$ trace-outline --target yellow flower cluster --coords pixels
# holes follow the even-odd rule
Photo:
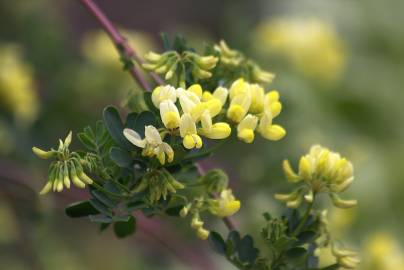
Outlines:
[[[203,90],[199,84],[195,84],[186,89],[180,88],[176,89],[171,86],[159,86],[155,88],[152,94],[152,102],[160,111],[160,116],[165,127],[172,132],[179,131],[179,135],[183,138],[183,144],[186,149],[201,148],[203,144],[201,137],[202,136],[212,139],[222,139],[226,138],[230,135],[231,131],[229,124],[222,122],[213,123],[213,118],[220,113],[227,97],[227,89],[218,87],[209,100],[203,98]],[[179,106],[175,105],[179,103]]]
[[[182,137],[182,145],[187,149],[200,149],[203,145],[202,137],[213,139],[225,139],[231,135],[231,124],[236,124],[239,139],[247,143],[253,142],[256,131],[268,140],[278,140],[283,138],[287,132],[280,126],[273,124],[273,119],[278,116],[282,109],[282,105],[279,100],[279,94],[276,90],[266,93],[259,84],[250,84],[241,78],[232,83],[230,89],[219,87],[212,92],[203,90],[200,84],[192,85],[186,89],[178,88],[168,85],[155,87],[150,98],[155,107],[159,109],[161,120],[165,128],[159,132],[156,127],[150,126],[146,127],[144,140],[136,131],[125,129],[124,134],[127,139],[140,148],[144,148],[143,155],[152,157],[156,155],[162,165],[166,163],[166,154],[170,163],[173,159],[174,153],[170,145],[164,142],[164,135],[168,133]],[[215,117],[224,112],[231,123],[225,122],[215,122]]]
[[[340,208],[347,208],[355,206],[358,202],[355,200],[341,200],[337,194],[343,192],[350,186],[353,181],[353,165],[345,158],[341,157],[339,153],[331,152],[330,150],[319,145],[313,145],[308,154],[302,157],[299,162],[299,172],[295,173],[291,167],[290,163],[285,159],[283,166],[284,172],[288,180],[293,183],[303,182],[305,184],[290,194],[276,194],[274,198],[286,202],[288,207],[293,208],[297,208],[301,203],[303,199],[311,204],[315,195],[319,193],[328,193],[330,196],[334,205]]]
[[[389,270],[404,269],[404,252],[403,248],[397,240],[394,235],[388,232],[377,232],[372,234],[371,234],[365,244],[364,253],[363,269],[370,270]]]
[[[0,107],[3,107],[14,115],[17,121],[23,124],[29,124],[35,119],[38,113],[39,105],[38,99],[35,90],[35,85],[33,79],[33,73],[31,67],[26,63],[22,61],[21,52],[18,46],[8,44],[6,45],[0,45]]]
[[[264,55],[275,56],[280,56],[291,62],[299,72],[306,76],[315,78],[324,81],[331,81],[337,79],[341,74],[344,68],[345,62],[345,51],[341,41],[334,28],[326,22],[315,18],[302,19],[286,17],[268,20],[262,23],[258,26],[254,34],[255,38],[256,49]]]
[[[237,132],[238,138],[247,143],[251,143],[254,139],[254,131],[256,130],[265,138],[269,140],[280,140],[285,136],[286,132],[281,126],[273,124],[273,119],[278,116],[282,109],[282,105],[279,100],[279,93],[276,91],[271,91],[266,94],[264,90],[259,84],[251,84],[240,78],[232,84],[229,90],[230,103],[227,112],[227,117],[232,121],[237,124]]]

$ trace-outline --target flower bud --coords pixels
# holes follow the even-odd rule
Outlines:
[[[333,203],[336,207],[343,208],[349,208],[353,207],[357,205],[357,200],[344,200],[340,198],[337,194],[333,193],[331,193],[330,196]]]
[[[197,231],[197,235],[200,239],[205,240],[209,237],[209,233],[210,233],[209,231],[203,228],[199,228]]]
[[[218,59],[218,58],[211,55],[210,56],[196,57],[196,63],[201,69],[208,70],[212,69],[216,66]]]
[[[295,183],[300,181],[301,179],[301,177],[295,173],[291,167],[291,166],[288,160],[284,160],[282,164],[283,166],[283,170],[285,175],[290,182]]]
[[[52,150],[50,151],[45,151],[40,149],[36,147],[33,147],[32,150],[35,155],[42,159],[48,159],[54,157],[56,154],[56,152]]]
[[[43,187],[39,193],[41,195],[43,195],[47,193],[52,189],[52,185],[53,185],[52,181],[48,181],[44,187]]]
[[[212,73],[211,73],[196,66],[195,66],[192,71],[193,76],[198,79],[207,79],[211,77],[212,75]]]
[[[163,59],[163,55],[155,53],[151,51],[149,52],[148,53],[144,55],[144,57],[147,61],[154,62],[158,62],[162,60]]]

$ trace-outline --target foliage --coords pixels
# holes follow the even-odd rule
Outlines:
[[[273,218],[268,214],[264,214],[265,222],[261,235],[266,249],[258,249],[252,237],[232,229],[225,241],[220,234],[208,230],[204,220],[206,215],[227,219],[239,211],[241,204],[228,186],[228,176],[221,170],[217,169],[204,173],[199,169],[198,161],[214,153],[223,142],[232,139],[231,133],[237,133],[237,138],[245,143],[253,143],[256,131],[266,140],[276,141],[282,139],[287,132],[282,127],[273,123],[273,119],[280,114],[282,108],[277,91],[265,92],[262,82],[271,82],[274,75],[260,69],[256,63],[239,52],[228,47],[224,41],[212,46],[207,46],[205,54],[198,54],[194,49],[189,47],[183,38],[177,37],[171,45],[163,35],[166,51],[161,54],[149,53],[145,56],[148,62],[143,65],[144,69],[165,75],[166,85],[157,85],[151,94],[146,93],[135,97],[141,101],[124,118],[114,106],[104,108],[102,121],[97,122],[95,128],[87,127],[77,135],[84,148],[73,152],[69,149],[72,138],[71,132],[64,141],[59,140],[59,148],[46,151],[33,147],[34,153],[41,158],[52,159],[48,181],[40,194],[44,194],[52,189],[58,192],[70,187],[70,181],[79,188],[89,188],[88,200],[74,203],[66,208],[66,214],[73,218],[88,217],[91,222],[98,223],[101,232],[111,226],[118,238],[125,237],[136,232],[136,215],[140,212],[149,217],[157,215],[167,215],[185,218],[191,216],[190,225],[200,239],[209,239],[214,249],[239,269],[319,269],[316,254],[317,248],[335,244],[328,230],[324,212],[313,209],[318,188],[306,195],[304,204],[299,193],[297,197],[299,203],[291,204],[295,210],[288,210],[280,218]],[[345,189],[352,181],[351,171],[345,172],[347,161],[340,162],[338,154],[331,154],[328,150],[307,166],[301,166],[299,177],[287,165],[286,176],[296,182],[303,179],[311,184],[323,181],[329,184],[337,183],[340,190]],[[337,263],[322,269],[355,268],[358,262],[354,253],[340,248],[333,248]],[[296,201],[296,195],[283,195],[284,201]],[[133,68],[124,61],[125,69]],[[305,211],[297,209],[306,205]]]

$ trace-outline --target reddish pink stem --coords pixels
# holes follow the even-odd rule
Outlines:
[[[129,45],[127,41],[120,33],[117,29],[112,23],[101,9],[96,5],[94,1],[90,0],[80,0],[81,2],[87,9],[97,20],[109,36],[120,54],[126,59],[134,59],[138,64],[142,64],[143,62],[134,49]],[[133,65],[129,70],[130,73],[134,79],[141,87],[147,91],[152,89],[147,81],[142,75],[140,71],[137,67]],[[151,75],[155,81],[159,84],[164,84],[160,77],[153,73]]]

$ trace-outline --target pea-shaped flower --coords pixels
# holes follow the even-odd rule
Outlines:
[[[167,162],[172,162],[174,157],[174,152],[170,145],[164,142],[163,141],[160,134],[157,129],[153,126],[150,125],[145,127],[145,137],[143,140],[140,135],[140,134],[133,130],[126,127],[123,132],[124,136],[133,144],[138,147],[143,148],[142,155],[151,157],[156,156],[161,164],[164,165],[166,160],[167,155]]]
[[[339,198],[338,194],[344,191],[350,186],[353,181],[353,165],[345,158],[341,157],[339,153],[331,152],[330,150],[319,145],[313,145],[308,154],[302,157],[299,162],[299,172],[295,173],[286,159],[283,164],[283,168],[286,176],[291,183],[303,183],[303,185],[289,194],[276,194],[274,198],[286,202],[288,207],[295,208],[299,206],[302,201],[302,196],[308,202],[312,202],[315,195],[321,193],[328,193],[335,207],[344,208],[354,207],[358,202],[355,200],[344,200]]]
[[[217,199],[212,200],[208,203],[210,204],[209,209],[209,210],[212,214],[217,216],[220,217],[225,217],[230,216],[236,213],[240,208],[241,204],[239,200],[236,200],[232,193],[231,189],[226,189],[222,191],[221,190],[220,197]]]

